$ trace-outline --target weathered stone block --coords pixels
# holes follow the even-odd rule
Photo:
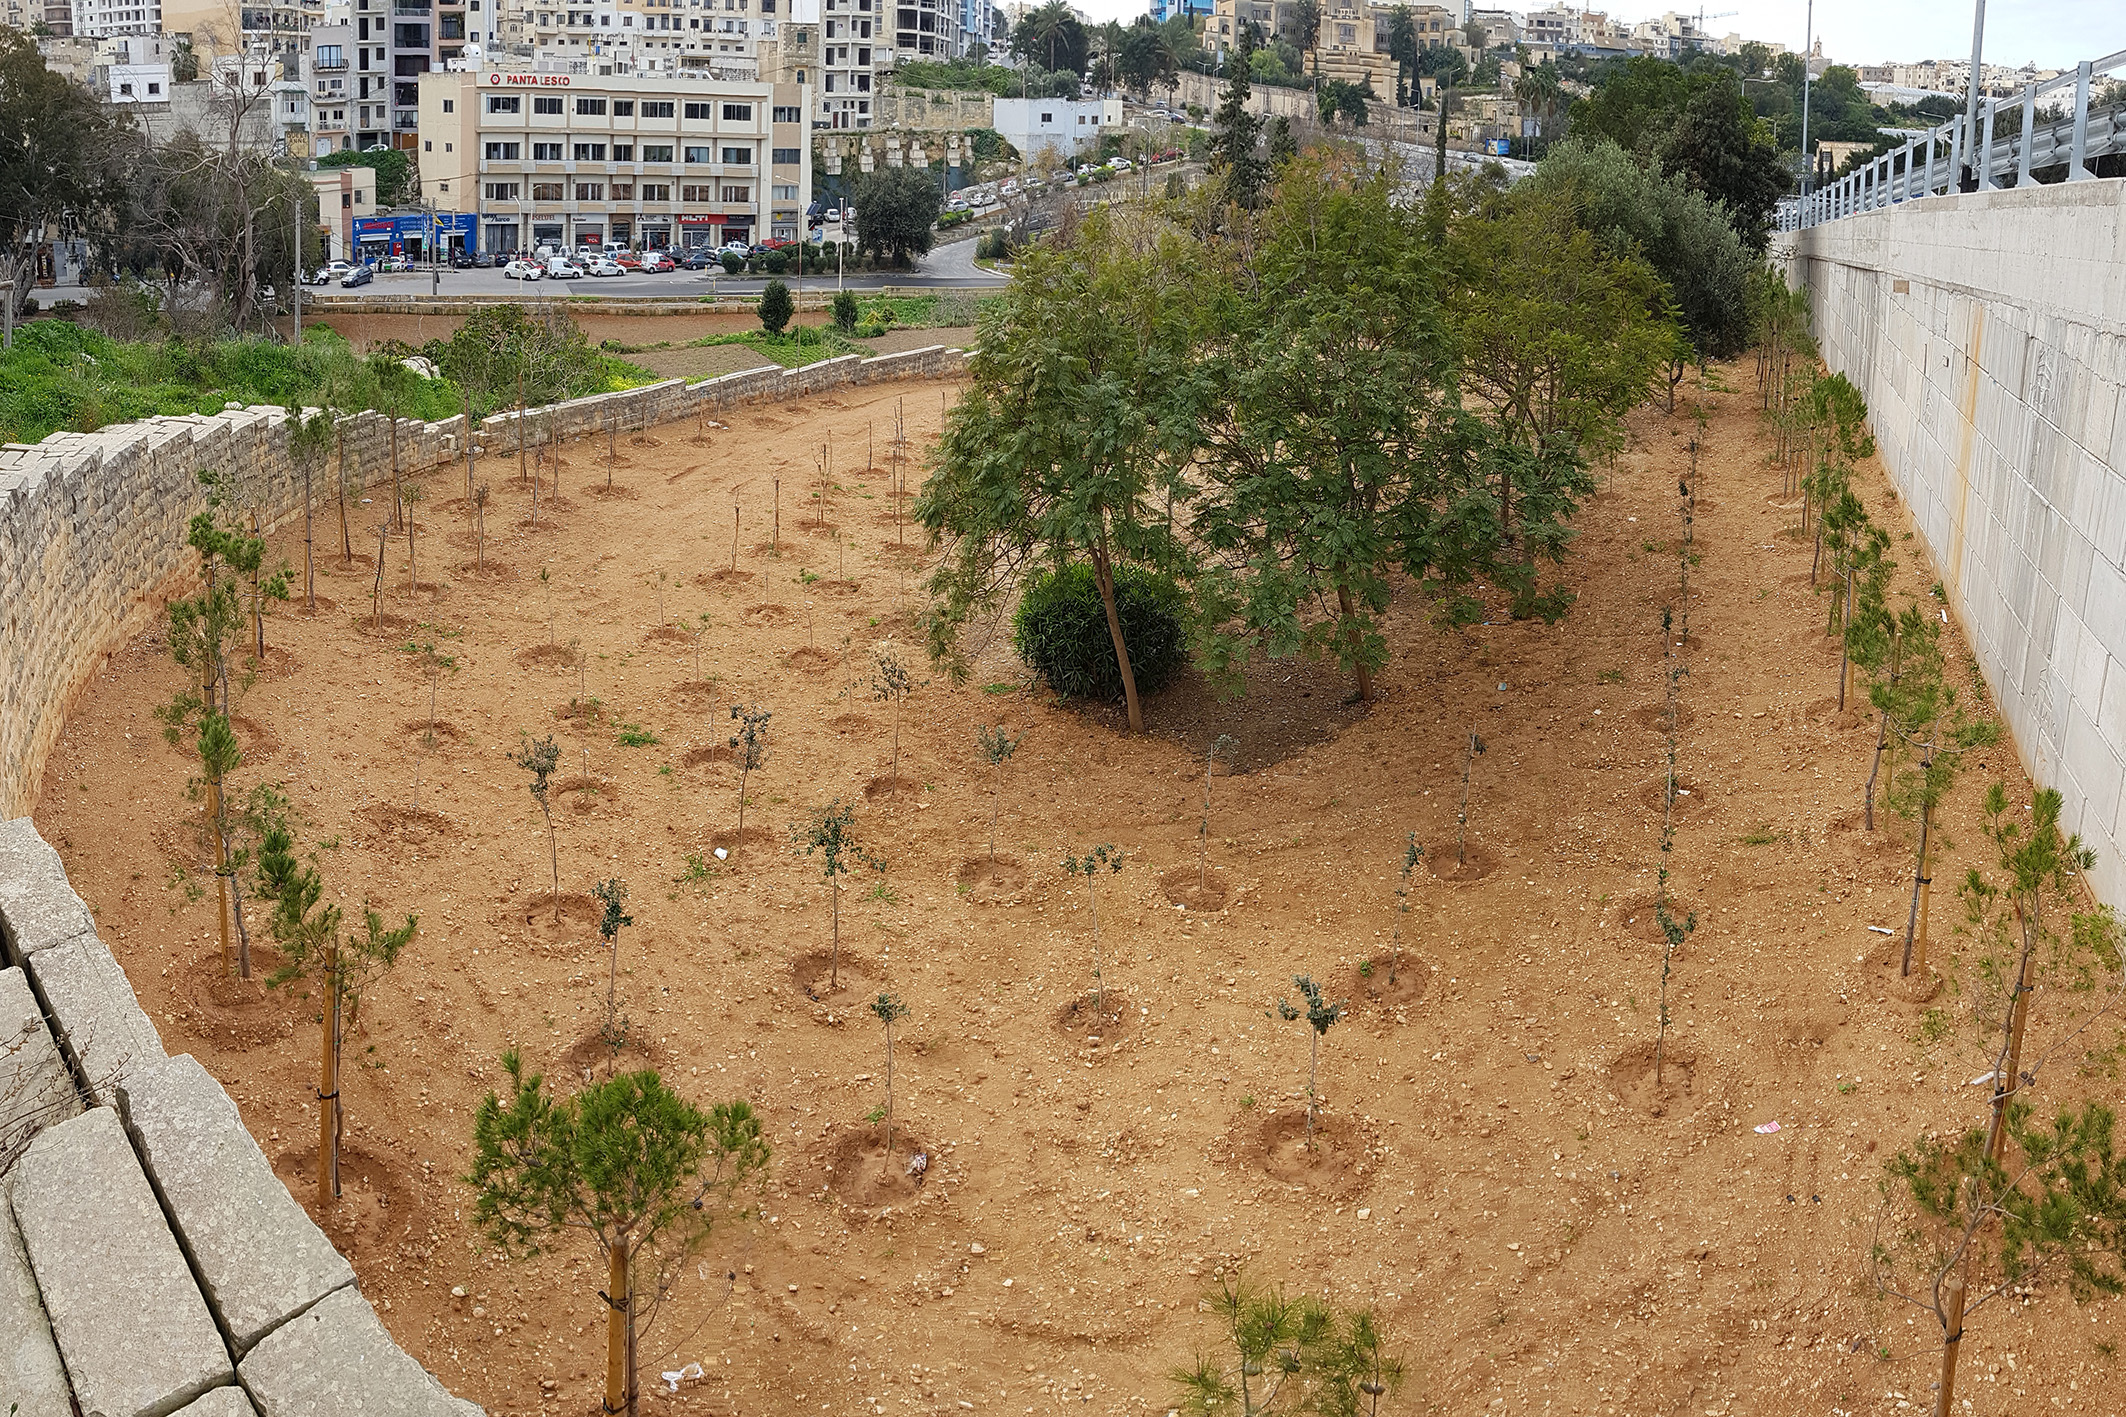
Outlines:
[[[15,1167],[12,1206],[64,1364],[84,1417],[164,1417],[234,1377],[230,1356],[114,1112],[101,1107],[41,1132]]]
[[[47,1003],[57,1040],[99,1106],[115,1104],[118,1084],[133,1071],[162,1061],[165,1056],[157,1031],[141,1009],[121,968],[101,941],[92,937],[38,952],[29,959],[29,971]]]
[[[240,1355],[277,1327],[333,1290],[354,1282],[353,1271],[273,1172],[228,1095],[195,1059],[185,1054],[131,1073],[119,1087],[119,1107],[147,1175],[161,1198],[210,1305]]]
[[[257,1417],[256,1410],[243,1390],[238,1387],[215,1388],[177,1413],[174,1417]]]
[[[4,1169],[40,1129],[78,1114],[82,1109],[79,1095],[50,1035],[22,969],[12,968],[0,972],[0,1169]]]
[[[451,1396],[436,1379],[397,1346],[358,1290],[344,1287],[263,1339],[239,1365],[239,1378],[262,1417],[485,1417],[477,1405]]]
[[[89,910],[70,886],[56,850],[43,840],[29,817],[0,822],[0,943],[4,943],[8,962],[20,964],[34,952],[94,933],[94,923]]]
[[[73,1417],[73,1404],[65,1372],[6,1193],[12,1189],[11,1180],[0,1180],[0,1391],[21,1408],[15,1417]]]

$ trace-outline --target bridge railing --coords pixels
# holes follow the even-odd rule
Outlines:
[[[2008,188],[2030,184],[2033,171],[2065,166],[2067,182],[2095,178],[2089,163],[2097,157],[2126,151],[2126,108],[2114,107],[2092,114],[2090,104],[2097,80],[2126,65],[2126,49],[2077,66],[2047,82],[2028,84],[2019,96],[1982,102],[1975,122],[1964,113],[1891,152],[1867,162],[1787,208],[1780,223],[1782,229],[1811,226],[1926,196]],[[2039,117],[2040,102],[2071,87],[2073,94],[2071,117],[2046,122]]]

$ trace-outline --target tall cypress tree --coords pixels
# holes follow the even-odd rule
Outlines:
[[[1210,171],[1224,176],[1228,198],[1242,208],[1253,210],[1264,204],[1269,173],[1267,163],[1256,153],[1262,120],[1248,111],[1253,34],[1250,25],[1240,24],[1228,66],[1229,81],[1214,119],[1216,131],[1211,144]]]

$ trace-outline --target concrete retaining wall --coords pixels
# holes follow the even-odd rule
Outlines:
[[[2126,484],[2126,181],[2103,180],[1917,201],[1781,236],[1773,249],[1792,283],[1807,285],[1824,359],[1864,391],[1882,457],[1929,545],[1986,679],[2035,779],[2063,792],[2066,824],[2100,853],[2092,881],[2104,901],[2126,904]]]
[[[284,410],[232,407],[220,415],[156,418],[85,434],[57,433],[36,444],[0,447],[0,666],[0,817],[27,813],[72,696],[103,659],[148,625],[197,564],[183,540],[188,520],[207,505],[202,471],[224,477],[231,505],[258,510],[269,527],[301,514],[303,488],[287,453]],[[674,380],[529,411],[522,432],[531,444],[599,433],[613,420],[624,430],[683,420],[749,403],[788,400],[827,390],[911,378],[952,377],[964,367],[962,352],[936,347],[869,359],[851,356],[793,370],[755,369],[693,384]],[[460,457],[465,438],[462,417],[430,424],[401,419],[399,434],[401,470],[418,476]],[[350,482],[360,485],[388,475],[390,419],[366,412],[340,421]],[[481,450],[514,454],[519,432],[515,413],[486,418],[477,433]],[[315,488],[322,515],[332,483],[330,456]]]

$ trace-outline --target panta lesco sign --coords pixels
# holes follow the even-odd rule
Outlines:
[[[565,87],[571,84],[571,76],[548,74],[527,74],[490,72],[488,76],[489,86],[512,86]]]

